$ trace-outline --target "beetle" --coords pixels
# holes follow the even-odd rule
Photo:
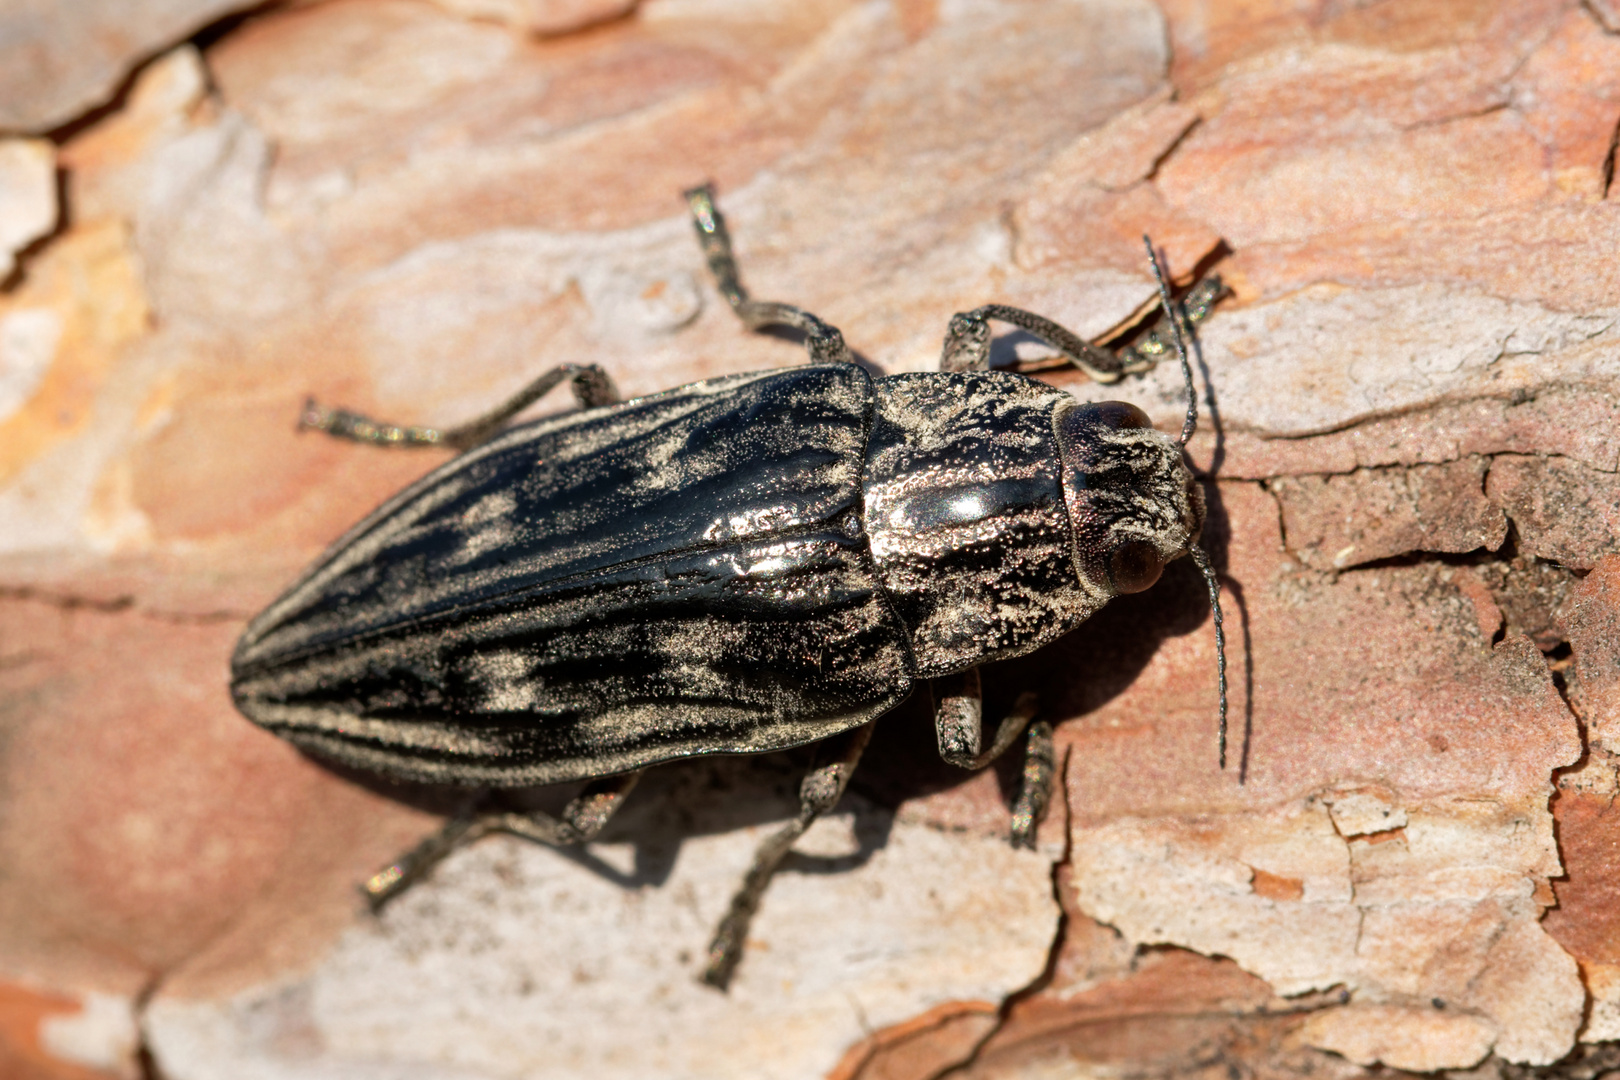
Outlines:
[[[1222,766],[1225,761],[1225,675],[1217,580],[1197,541],[1205,515],[1202,491],[1182,456],[1196,423],[1196,399],[1180,321],[1151,242],[1146,244],[1190,399],[1180,438],[1158,432],[1139,408],[1122,402],[1083,404],[1032,377],[990,369],[990,319],[1005,321],[1042,339],[1099,380],[1111,381],[1168,350],[1158,331],[1137,353],[1115,354],[1025,310],[992,304],[951,319],[939,371],[874,377],[854,361],[840,331],[797,306],[754,300],[742,286],[725,223],[707,185],[685,195],[718,290],[749,329],[785,325],[803,334],[810,365],[722,377],[621,403],[598,366],[559,365],[486,416],[458,428],[401,427],[306,402],[302,426],[376,445],[446,445],[467,450],[395,496],[353,528],[244,631],[230,664],[233,701],[248,718],[314,755],[390,778],[496,788],[588,781],[560,815],[467,811],[362,887],[379,907],[456,847],[496,829],[559,845],[593,838],[648,766],[693,755],[767,752],[820,741],[819,761],[802,782],[797,817],[762,844],[715,936],[702,980],[724,990],[739,960],[748,924],[775,869],[806,828],[839,800],[877,719],[932,681],[939,753],[964,769],[984,767],[1026,733],[1024,782],[1013,809],[1012,842],[1030,845],[1053,779],[1052,735],[1027,692],[986,737],[977,665],[1030,652],[1075,627],[1113,596],[1149,588],[1169,560],[1190,553],[1207,581],[1218,638]],[[521,410],[567,380],[582,410],[501,430]],[[1202,315],[1216,294],[1206,287],[1193,314]]]

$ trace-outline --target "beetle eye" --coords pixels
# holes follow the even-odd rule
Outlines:
[[[1116,548],[1110,559],[1110,576],[1114,590],[1121,594],[1141,592],[1149,588],[1159,579],[1164,565],[1156,549],[1149,542],[1137,540],[1127,542]]]
[[[1152,427],[1152,421],[1139,407],[1126,402],[1106,401],[1081,405],[1077,411],[1084,410],[1087,417],[1093,421],[1115,429],[1139,429]]]

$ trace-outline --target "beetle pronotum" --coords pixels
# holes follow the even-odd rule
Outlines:
[[[1104,382],[1144,362],[1091,345],[1047,318],[995,304],[952,317],[938,372],[874,377],[854,363],[840,331],[796,306],[753,300],[741,285],[724,223],[706,186],[686,193],[699,238],[720,291],[747,327],[787,326],[804,333],[810,366],[717,378],[622,403],[598,366],[557,366],[489,414],[455,429],[403,428],[309,403],[303,425],[375,445],[447,445],[468,451],[401,492],[352,529],[245,631],[232,660],[232,695],[246,716],[315,755],[390,777],[492,788],[588,781],[560,815],[468,811],[363,886],[374,905],[398,893],[456,847],[496,829],[553,844],[580,844],[597,834],[647,766],[692,755],[770,751],[824,740],[824,752],[801,786],[798,816],[762,844],[711,945],[703,980],[724,989],[740,957],[748,924],[775,869],[808,825],[837,802],[878,718],[931,679],[940,755],[962,768],[982,768],[1026,733],[1024,783],[1012,812],[1012,842],[1030,845],[1052,784],[1052,734],[1028,692],[986,737],[976,666],[1030,651],[1072,629],[1115,595],[1149,588],[1168,560],[1191,553],[1207,580],[1218,640],[1222,766],[1225,762],[1225,672],[1217,580],[1197,541],[1204,515],[1202,492],[1182,456],[1196,423],[1196,398],[1179,316],[1150,242],[1147,249],[1186,383],[1189,405],[1179,440],[1156,431],[1142,411],[1126,403],[1085,404],[1023,375],[990,370],[990,319],[1029,331]],[[501,430],[520,411],[566,379],[582,410]]]

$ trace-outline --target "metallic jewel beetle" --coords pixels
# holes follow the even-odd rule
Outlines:
[[[718,288],[750,329],[782,324],[804,333],[811,365],[723,377],[620,403],[596,366],[556,367],[489,415],[458,429],[401,428],[309,404],[304,425],[376,445],[451,445],[468,451],[401,492],[353,528],[245,631],[232,660],[232,695],[245,716],[317,756],[393,778],[494,788],[590,781],[558,818],[536,813],[466,812],[364,885],[375,905],[399,892],[455,847],[496,829],[559,845],[595,836],[647,766],[693,755],[769,751],[827,740],[801,790],[798,817],[762,845],[711,946],[704,981],[724,988],[739,958],[746,929],[775,868],[812,821],[836,803],[877,719],[933,679],[939,752],[949,763],[978,769],[1028,731],[1023,789],[1013,808],[1013,842],[1030,844],[1053,778],[1051,735],[1027,693],[986,737],[976,665],[1029,652],[1074,628],[1114,596],[1151,587],[1168,561],[1189,552],[1204,572],[1221,640],[1217,582],[1197,543],[1205,502],[1181,452],[1196,422],[1191,373],[1176,311],[1151,246],[1147,247],[1188,387],[1189,407],[1180,440],[1156,431],[1139,408],[1123,403],[1086,404],[1024,375],[989,370],[990,318],[1030,331],[1105,382],[1168,351],[1160,332],[1134,355],[1117,355],[1023,310],[993,304],[952,318],[939,372],[873,377],[853,361],[839,331],[799,308],[750,299],[740,283],[724,223],[706,186],[686,195]],[[562,381],[570,380],[583,410],[501,431],[506,421]],[[1225,758],[1225,656],[1221,655],[1221,759]],[[1219,285],[1198,295],[1201,316]]]

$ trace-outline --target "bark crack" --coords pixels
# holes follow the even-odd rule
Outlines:
[[[1616,158],[1620,151],[1620,117],[1617,117],[1602,166],[1602,199],[1607,200],[1611,191],[1616,169]]]
[[[202,625],[226,622],[246,622],[251,613],[227,609],[192,611],[147,607],[140,605],[135,596],[128,594],[100,597],[44,589],[33,586],[0,586],[0,602],[36,603],[55,608],[64,613],[85,612],[104,614],[129,614],[138,618],[180,625]],[[4,666],[5,660],[0,658],[0,666]]]
[[[997,1008],[995,1024],[972,1047],[964,1058],[935,1073],[929,1080],[938,1080],[957,1075],[970,1068],[979,1060],[984,1050],[1007,1025],[1012,1009],[1019,1003],[1045,989],[1054,979],[1067,936],[1069,918],[1062,899],[1064,873],[1071,863],[1073,846],[1071,823],[1072,811],[1069,794],[1068,771],[1070,749],[1065,747],[1063,760],[1055,772],[1055,784],[1060,795],[1064,821],[1063,848],[1061,855],[1052,865],[1051,876],[1052,897],[1060,912],[1043,970],[1031,983],[1007,996]]]

